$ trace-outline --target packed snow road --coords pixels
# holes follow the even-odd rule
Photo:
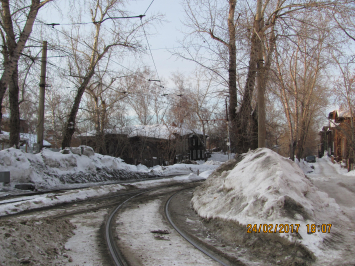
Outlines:
[[[331,234],[325,239],[323,247],[325,253],[333,253],[333,259],[323,262],[322,257],[318,258],[318,265],[336,265],[355,265],[355,183],[355,177],[346,173],[345,169],[341,169],[339,165],[331,163],[328,157],[318,158],[316,163],[313,164],[315,168],[314,172],[307,175],[318,189],[328,194],[328,196],[334,199],[339,207],[343,216],[334,217],[329,213],[324,213],[323,221],[319,221],[322,223],[332,223]]]

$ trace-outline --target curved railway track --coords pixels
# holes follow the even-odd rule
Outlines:
[[[116,266],[126,266],[128,265],[124,258],[118,249],[113,236],[112,233],[113,230],[112,225],[113,227],[112,220],[113,218],[117,212],[125,203],[134,198],[139,196],[140,195],[149,192],[147,191],[143,191],[145,192],[138,193],[127,199],[119,205],[112,211],[107,220],[105,226],[105,234],[106,242],[112,258]]]
[[[179,228],[173,220],[171,215],[170,214],[169,205],[171,201],[177,193],[178,193],[184,190],[180,190],[173,194],[167,201],[165,205],[165,214],[167,219],[173,228],[187,241],[193,246],[209,257],[217,262],[218,262],[222,265],[227,266],[230,264],[227,264],[212,253],[194,240],[189,235]]]
[[[188,188],[184,185],[179,184],[178,187],[174,187],[178,184],[170,184],[148,189],[141,189],[134,191],[124,191],[101,197],[75,201],[77,202],[66,203],[54,206],[42,207],[42,208],[25,211],[21,213],[13,214],[1,217],[2,219],[7,217],[24,215],[49,210],[56,209],[60,210],[57,213],[48,215],[53,219],[63,218],[68,216],[72,216],[83,213],[95,211],[104,208],[111,207],[112,209],[107,218],[103,228],[103,236],[102,240],[106,242],[107,248],[111,256],[113,264],[117,266],[125,266],[129,265],[123,254],[118,247],[117,239],[114,233],[116,224],[114,218],[121,209],[128,203],[134,199],[145,201],[147,197],[149,199],[147,200],[154,199],[160,195],[164,195],[165,200],[163,201],[165,214],[166,218],[174,229],[187,241],[200,251],[222,265],[230,265],[225,263],[202,245],[197,242],[191,237],[178,227],[179,222],[174,221],[172,213],[170,212],[174,210],[170,203],[178,193],[191,188],[190,183]],[[21,197],[20,199],[14,199],[11,201],[22,201]],[[72,208],[71,206],[75,205],[79,203],[79,206]],[[169,191],[164,191],[164,189],[174,189]],[[158,193],[146,195],[150,192]]]
[[[113,209],[106,222],[105,227],[105,235],[107,246],[115,266],[128,266],[129,264],[124,258],[123,254],[120,251],[117,246],[115,238],[112,233],[114,232],[113,223],[114,219],[113,219],[120,209],[131,200],[140,196],[143,194],[154,191],[159,189],[154,189],[142,192],[134,195],[130,197]],[[208,249],[203,246],[196,241],[186,233],[183,230],[182,231],[174,220],[171,214],[171,207],[170,203],[176,194],[183,191],[188,189],[184,188],[180,189],[172,194],[165,203],[164,211],[167,219],[173,228],[188,242],[194,247],[215,261],[225,266],[230,265],[221,259]]]

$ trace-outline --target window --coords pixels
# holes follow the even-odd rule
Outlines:
[[[192,160],[195,160],[196,158],[196,150],[193,150],[193,155]]]
[[[200,150],[198,150],[197,153],[197,158],[200,159]]]

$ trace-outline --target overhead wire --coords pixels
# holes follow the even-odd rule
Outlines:
[[[98,50],[95,49],[90,46],[86,43],[79,40],[75,39],[71,36],[60,30],[56,28],[53,28],[53,29],[62,34],[68,38],[69,38],[76,41],[81,44],[85,46],[93,51],[97,53],[99,53]],[[129,69],[126,67],[117,62],[111,58],[110,60],[120,66],[126,69],[127,70],[132,71],[130,72],[134,73],[134,71]],[[74,54],[70,52],[66,51],[64,51],[72,56],[74,56]],[[48,26],[45,22],[40,22],[42,23]]]
[[[141,27],[142,25],[143,30],[147,43],[149,50],[153,63],[159,82],[161,82],[160,79],[157,69],[156,65],[152,52],[147,36],[142,20],[146,13],[149,9],[154,1],[155,0],[153,0],[148,7],[145,12],[144,15],[135,16],[127,17],[120,17],[123,18],[140,18],[141,22]],[[47,23],[40,20],[37,20],[41,23],[48,26],[52,26],[52,29],[54,29],[58,32],[73,40],[75,39],[62,31],[56,28],[51,24],[53,23]],[[89,46],[87,43],[77,40],[75,40],[79,43],[98,53],[98,51]],[[128,68],[111,59],[113,62],[129,71],[133,73],[136,73]],[[74,24],[67,23],[67,25],[72,25]],[[73,56],[73,54],[68,52],[67,53]],[[84,24],[89,24],[89,22],[87,23],[85,22]],[[103,20],[102,21],[102,22],[106,20],[107,19]],[[66,24],[61,24],[64,25]],[[41,41],[36,41],[39,42]]]
[[[155,0],[152,0],[152,1],[144,13],[144,15],[145,15],[151,6],[154,1]]]
[[[153,4],[154,0],[152,0],[150,4],[144,13],[144,15],[135,16],[129,17],[119,17],[122,18],[140,18],[141,22],[141,24],[148,46],[150,53],[155,69],[158,78],[158,82],[161,84],[160,78],[152,52],[148,38],[143,24],[142,19],[151,6]],[[138,73],[124,66],[111,58],[110,60],[114,63],[127,70],[133,74],[131,75],[136,75],[136,74],[140,75],[145,78],[147,78],[140,73]],[[57,50],[71,56],[74,56],[74,54],[63,49],[57,49],[59,48],[55,46],[51,46],[55,48],[52,50]],[[77,42],[81,44],[98,53],[98,51],[93,48],[86,43],[75,39]],[[62,31],[54,27],[51,28],[53,29],[69,38],[74,40],[74,38]],[[53,66],[64,71],[66,71],[66,70],[52,63],[49,63]],[[41,23],[47,26],[52,26],[51,23],[48,23],[38,20]],[[31,38],[34,42],[42,43],[42,41]],[[63,25],[73,25],[73,23],[68,23],[66,24],[60,24]],[[52,56],[55,57],[67,57],[65,56]],[[164,87],[160,85],[161,88],[165,88]],[[103,22],[107,19],[100,21]],[[118,17],[112,17],[115,18],[120,18]],[[84,24],[90,24],[88,23],[90,22],[86,23]],[[160,95],[163,96],[165,95]]]
[[[155,69],[159,82],[161,82],[159,76],[157,68],[155,62],[150,46],[146,33],[142,20],[141,18],[141,23],[143,30],[147,43],[150,53]]]
[[[106,21],[106,20],[123,19],[141,18],[145,16],[146,15],[139,15],[135,16],[131,16],[115,17],[109,17],[102,20],[96,21],[86,22],[82,22],[64,23],[43,23],[48,26],[52,26],[53,29],[56,26],[63,25],[61,26],[72,25],[77,25],[94,24],[100,24]]]

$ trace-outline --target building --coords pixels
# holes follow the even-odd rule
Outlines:
[[[97,135],[94,131],[82,134],[78,137],[81,139],[81,144],[93,147],[95,151],[104,154],[122,158],[128,163],[133,164],[137,164],[141,163],[150,167],[154,165],[167,165],[186,160],[200,160],[205,159],[205,149],[203,133],[197,130],[191,130],[186,128],[159,124],[154,125],[143,125],[129,126],[113,129],[108,129],[101,135]]]
[[[354,115],[351,115],[350,112],[335,110],[329,113],[328,118],[330,122],[329,126],[323,127],[319,134],[320,134],[321,140],[319,151],[322,155],[326,150],[329,156],[332,156],[336,161],[340,162],[344,162],[347,166],[349,170],[354,168],[354,153],[352,147],[355,143],[354,119]]]
[[[20,119],[20,145],[23,149],[27,151],[32,152],[33,146],[37,141],[37,135],[35,134],[28,133],[29,131],[29,127],[27,121],[24,119]],[[2,131],[0,135],[0,149],[4,149],[10,147],[9,141],[10,133],[9,134],[10,128],[10,116],[6,114],[4,114],[2,120]],[[45,140],[43,140],[43,147],[50,148],[52,147],[51,143]]]
[[[8,114],[3,114],[2,119],[1,126],[1,130],[7,132],[11,131],[10,130],[10,115]],[[20,118],[20,133],[28,133],[29,131],[29,126],[26,120]]]

